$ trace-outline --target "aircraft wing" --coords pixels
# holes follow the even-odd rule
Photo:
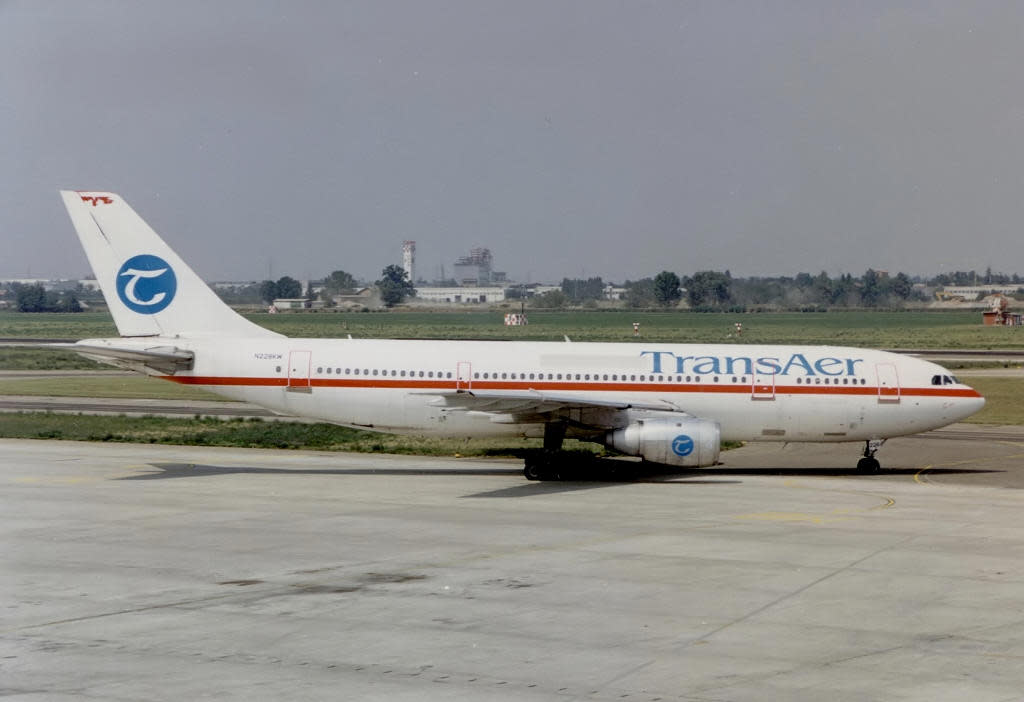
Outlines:
[[[576,424],[601,429],[619,428],[627,423],[626,410],[649,410],[665,412],[676,412],[683,416],[689,416],[681,408],[667,401],[649,402],[631,402],[546,393],[534,390],[518,390],[482,391],[458,390],[444,393],[428,393],[438,397],[430,404],[452,411],[464,411],[490,414],[493,422],[504,423],[561,421],[571,417]]]
[[[73,351],[87,358],[115,366],[138,370],[140,366],[171,375],[180,370],[192,370],[194,361],[194,353],[171,346],[135,347],[120,347],[103,344],[75,343],[77,344],[48,344],[48,348],[59,348]]]

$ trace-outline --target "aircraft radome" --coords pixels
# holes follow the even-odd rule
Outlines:
[[[525,474],[530,479],[558,478],[564,456],[558,452],[566,436],[598,443],[618,452],[673,467],[704,467],[718,463],[721,441],[864,442],[858,469],[878,470],[875,452],[887,438],[935,429],[970,416],[985,405],[981,395],[932,362],[882,351],[826,346],[709,345],[705,344],[323,339],[288,338],[252,323],[231,310],[116,193],[62,191],[62,196],[116,324],[120,338],[81,340],[71,347],[87,357],[262,406],[276,412],[384,432],[461,437],[543,437],[544,450],[526,460]]]

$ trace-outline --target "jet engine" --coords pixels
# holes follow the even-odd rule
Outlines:
[[[717,462],[720,451],[720,425],[714,421],[694,418],[662,415],[638,418],[628,426],[606,433],[603,444],[627,455],[638,456],[655,463],[683,467],[699,467],[713,465]]]

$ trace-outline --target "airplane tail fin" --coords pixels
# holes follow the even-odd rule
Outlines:
[[[107,192],[60,191],[64,202],[110,310],[121,337],[150,336],[281,336],[247,320],[229,308],[134,211],[119,195]]]

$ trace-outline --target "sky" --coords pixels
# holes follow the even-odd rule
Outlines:
[[[736,276],[860,273],[869,268],[926,275],[957,270],[1024,272],[1024,89],[1024,3],[1011,1],[704,1],[508,0],[194,1],[0,0],[0,277],[82,277],[89,268],[57,193],[61,189],[117,191],[208,281],[321,277],[338,268],[369,280],[400,259],[402,240],[417,241],[417,277],[434,278],[472,247],[490,247],[496,269],[523,283],[596,276],[618,282],[670,271],[729,270]]]

